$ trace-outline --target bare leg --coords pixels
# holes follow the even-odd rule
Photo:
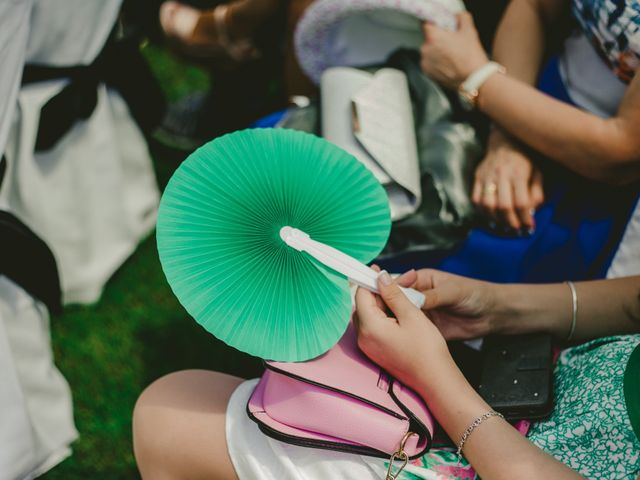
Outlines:
[[[255,58],[256,50],[245,44],[253,35],[257,29],[261,26],[279,9],[283,0],[236,0],[217,7],[205,10],[200,10],[174,0],[164,1],[160,9],[160,23],[165,34],[174,41],[174,46],[185,53],[196,57],[225,59],[228,55],[232,56],[231,60],[242,62]],[[216,19],[216,11],[218,7],[224,8],[222,27]]]
[[[237,478],[227,450],[225,431],[225,415],[229,398],[242,379],[223,374],[201,370],[191,370],[170,374],[156,381],[145,390],[139,398],[134,411],[133,422],[134,453],[143,479],[160,480],[200,479],[215,480],[233,480]]]

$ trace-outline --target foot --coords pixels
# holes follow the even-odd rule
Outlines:
[[[165,33],[174,43],[178,50],[193,57],[226,60],[242,63],[258,57],[258,52],[251,42],[252,26],[239,22],[237,18],[242,18],[242,9],[247,7],[241,2],[220,5],[210,10],[201,10],[173,1],[167,1],[160,6],[160,23]]]

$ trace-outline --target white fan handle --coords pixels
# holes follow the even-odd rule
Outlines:
[[[296,228],[286,226],[281,228],[280,235],[283,241],[289,246],[299,251],[304,251],[328,267],[346,276],[357,285],[367,289],[375,293],[379,293],[377,285],[378,273],[354,258],[332,247],[320,242],[314,240],[306,233]],[[424,304],[425,298],[423,294],[415,289],[400,287],[403,292],[416,307],[421,308]]]

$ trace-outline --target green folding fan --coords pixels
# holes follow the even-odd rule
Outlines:
[[[385,245],[390,231],[390,214],[386,194],[372,174],[352,156],[321,138],[297,131],[277,129],[258,129],[236,132],[219,138],[199,148],[179,167],[169,182],[161,200],[157,229],[158,249],[162,266],[173,291],[186,309],[206,330],[233,347],[262,358],[283,361],[302,361],[318,356],[332,347],[344,333],[351,314],[351,303],[347,277],[324,265],[305,252],[289,246],[284,240],[285,226],[304,232],[313,239],[365,263],[375,258]]]

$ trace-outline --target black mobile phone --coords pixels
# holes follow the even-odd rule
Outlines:
[[[528,334],[515,336],[491,336],[485,338],[482,350],[482,366],[477,390],[493,409],[503,414],[507,420],[532,419],[541,419],[547,417],[553,411],[553,357],[551,336],[547,334]]]

